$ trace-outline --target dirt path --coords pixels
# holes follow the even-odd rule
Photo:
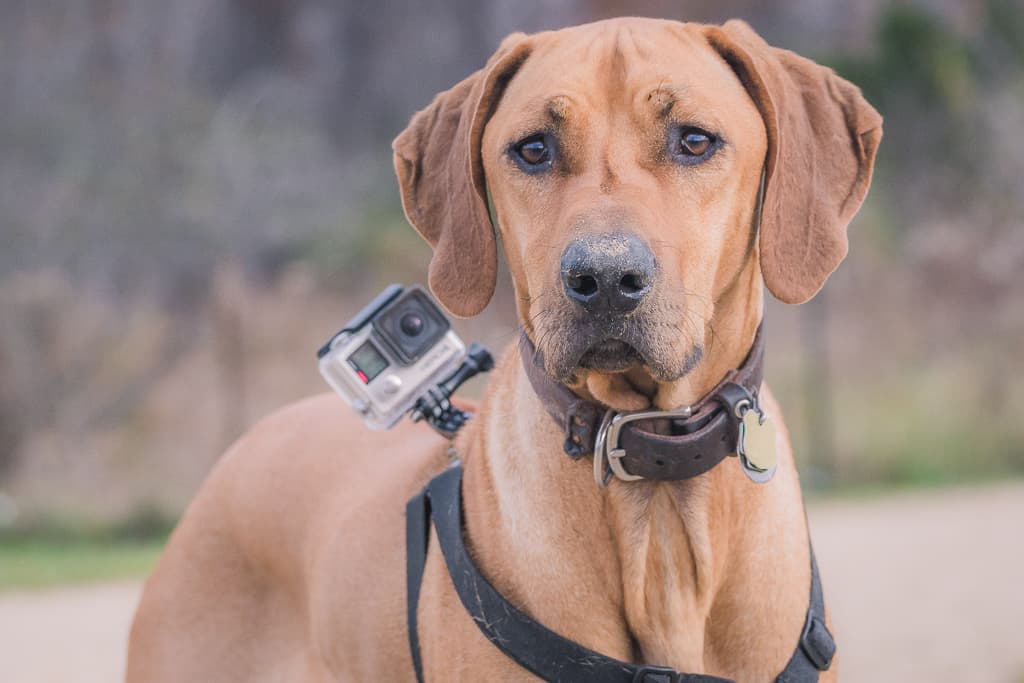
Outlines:
[[[812,504],[810,512],[816,547],[840,644],[842,681],[858,683],[1024,683],[1024,484],[944,491],[920,492],[868,500],[835,501]],[[124,644],[131,615],[141,587],[136,582],[17,594],[0,594],[0,681],[7,683],[111,683],[122,678]]]
[[[840,643],[842,679],[850,681],[891,682],[1024,683],[1024,484],[1017,484],[967,489],[908,493],[869,501],[834,501],[812,506],[809,513],[826,592]]]
[[[82,587],[9,594],[0,593],[0,680],[4,683],[115,683],[123,679],[123,658],[130,619],[141,590],[139,582],[124,582]]]

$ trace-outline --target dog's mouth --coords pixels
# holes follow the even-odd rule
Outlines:
[[[567,386],[575,385],[589,374],[628,375],[634,378],[648,377],[652,381],[664,383],[674,381],[686,374],[700,361],[703,348],[696,342],[684,356],[678,356],[680,338],[666,339],[660,332],[669,326],[659,325],[657,320],[634,315],[627,318],[609,320],[568,318],[545,320],[545,326],[537,330],[537,350],[541,355],[543,367],[552,379]]]
[[[644,356],[632,345],[622,340],[611,338],[607,338],[599,341],[588,348],[581,356],[578,363],[580,368],[601,372],[623,372],[646,363]]]

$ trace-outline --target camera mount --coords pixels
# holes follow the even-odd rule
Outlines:
[[[436,431],[447,438],[452,438],[473,414],[458,409],[450,399],[460,386],[479,373],[490,371],[494,366],[494,359],[488,350],[479,343],[473,342],[469,347],[465,358],[457,369],[416,401],[410,416],[414,422],[425,421]]]

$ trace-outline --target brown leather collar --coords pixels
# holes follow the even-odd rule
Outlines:
[[[741,435],[741,419],[746,409],[760,411],[757,399],[763,376],[764,344],[762,326],[758,327],[751,349],[740,367],[727,373],[720,383],[687,411],[656,411],[655,417],[647,414],[651,411],[615,412],[600,404],[583,399],[549,377],[541,365],[542,360],[527,335],[521,336],[520,351],[524,369],[535,392],[555,422],[565,430],[564,452],[576,459],[596,452],[595,473],[599,483],[606,484],[613,472],[623,479],[684,480],[703,474],[730,455],[736,454]],[[747,475],[756,481],[767,481],[774,471],[752,470],[745,458],[740,458]]]

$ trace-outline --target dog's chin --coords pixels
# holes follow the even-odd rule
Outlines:
[[[687,374],[702,360],[703,350],[700,345],[693,345],[683,358],[663,357],[644,344],[628,341],[613,337],[608,337],[572,348],[561,347],[544,353],[546,370],[556,381],[571,386],[590,376],[599,375],[626,375],[632,383],[648,385],[674,382]]]
[[[614,338],[606,338],[593,343],[580,355],[574,374],[577,383],[599,402],[619,410],[635,410],[649,408],[659,386],[652,374],[649,359],[645,353],[629,342]]]
[[[584,370],[608,373],[622,373],[634,368],[638,368],[647,363],[643,355],[632,345],[624,341],[616,339],[604,339],[592,345],[580,356],[578,367]]]
[[[677,337],[669,339],[659,333],[664,326],[648,318],[636,316],[623,320],[580,319],[563,317],[552,325],[536,330],[538,355],[542,358],[542,365],[550,377],[563,385],[572,387],[598,376],[623,379],[647,387],[676,381],[691,371],[701,360],[703,353],[702,345],[696,339],[688,345]]]

